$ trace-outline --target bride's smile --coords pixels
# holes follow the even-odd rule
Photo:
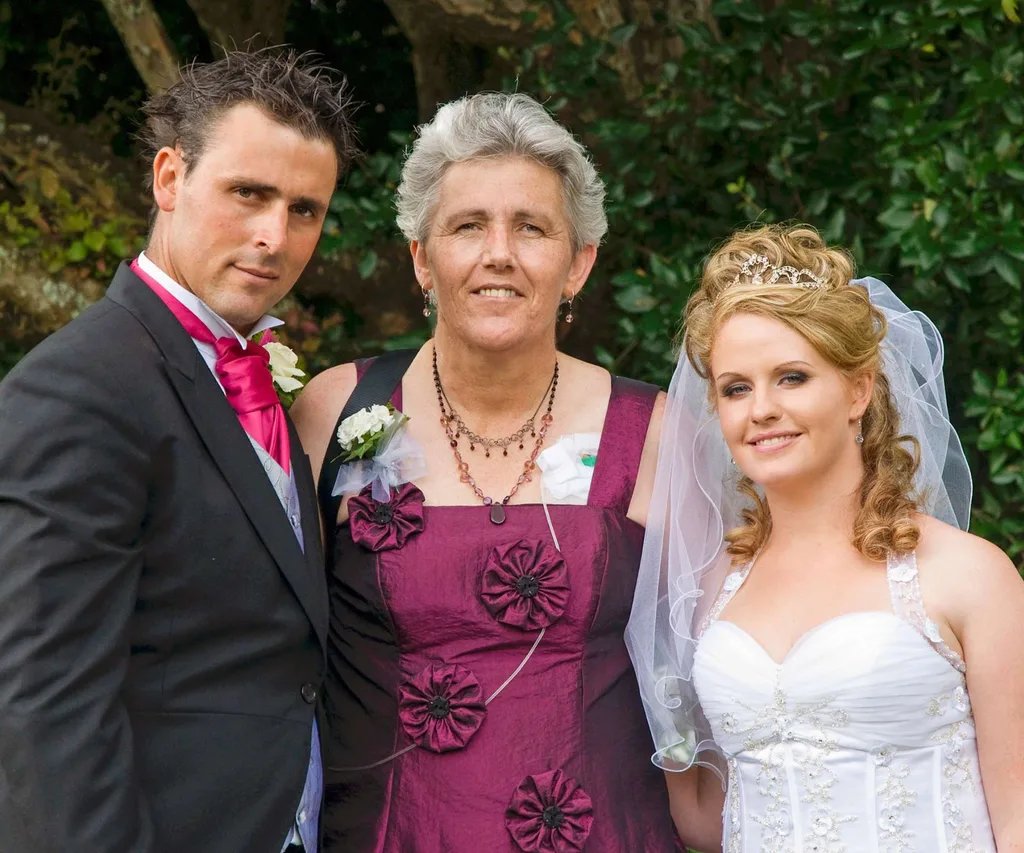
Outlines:
[[[868,376],[849,378],[830,363],[799,333],[774,318],[739,312],[726,319],[716,337],[711,360],[716,405],[724,435],[738,468],[755,482],[767,489],[790,487],[799,483],[816,482],[821,487],[856,481],[861,476],[860,454],[854,437],[872,387]]]

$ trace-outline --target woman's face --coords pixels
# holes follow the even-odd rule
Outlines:
[[[826,360],[802,335],[778,320],[758,315],[737,313],[725,321],[714,340],[711,357],[711,374],[722,431],[738,468],[768,491],[841,481],[862,477],[861,449],[855,440],[859,422],[870,400],[873,381],[868,374],[850,380]]]
[[[589,246],[574,254],[558,174],[531,160],[520,158],[469,161],[452,165],[442,181],[428,239],[410,243],[419,285],[435,292],[438,305],[438,323],[448,332],[478,347],[501,351],[544,337],[553,338],[559,303],[580,290],[594,262],[597,248]]]

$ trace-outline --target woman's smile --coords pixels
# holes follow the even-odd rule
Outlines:
[[[492,300],[510,301],[522,298],[521,294],[509,287],[486,287],[475,291],[473,295]]]
[[[766,455],[777,454],[790,447],[800,438],[801,434],[794,432],[775,432],[758,435],[748,442],[757,454]]]

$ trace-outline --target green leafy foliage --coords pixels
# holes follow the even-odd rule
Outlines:
[[[21,348],[4,341],[0,339],[0,380],[2,380],[6,375],[25,354]]]
[[[0,193],[0,221],[3,245],[27,252],[38,258],[47,272],[105,279],[122,259],[138,251],[146,234],[147,222],[140,213],[124,209],[120,202],[118,176],[111,176],[103,168],[69,152],[55,140],[21,131],[0,134],[0,176],[13,191]]]
[[[372,278],[378,264],[377,249],[381,243],[399,240],[400,236],[395,223],[394,195],[400,180],[403,153],[410,140],[408,134],[392,132],[388,134],[389,148],[368,155],[360,159],[332,199],[329,212],[325,219],[324,232],[320,245],[320,253],[330,259],[345,257],[354,261],[362,279]]]
[[[589,304],[604,305],[614,330],[593,352],[611,370],[665,384],[672,373],[680,314],[708,253],[732,231],[753,221],[805,220],[854,253],[861,272],[885,279],[910,305],[929,313],[945,334],[947,393],[976,478],[974,530],[1003,546],[1024,566],[1024,157],[1024,38],[1018,0],[806,0],[769,4],[755,0],[714,0],[708,24],[696,20],[657,36],[676,40],[658,68],[645,63],[647,30],[628,22],[602,39],[590,38],[560,1],[523,20],[534,36],[529,49],[496,51],[512,68],[505,85],[536,95],[590,148],[606,182],[610,233],[588,288]],[[394,225],[394,194],[411,128],[411,75],[380,77],[408,50],[398,33],[353,25],[345,15],[369,15],[377,4],[348,4],[343,11],[295,11],[294,32],[313,33],[330,61],[352,68],[358,96],[376,103],[367,121],[369,150],[334,197],[320,248],[326,258],[366,279],[379,278],[387,245],[402,240]],[[6,240],[39,252],[47,264],[98,277],[137,247],[146,223],[115,208],[104,176],[78,176],[45,152],[0,147],[6,177],[19,193],[0,196]],[[353,311],[317,304],[297,305],[288,324],[312,373],[328,365],[360,335],[360,319]],[[6,68],[33,68],[36,61],[10,61],[47,42],[15,39],[13,28],[0,26],[0,60],[9,53]],[[427,333],[421,330],[361,344],[369,349],[414,345]],[[46,81],[24,73],[4,83],[17,99]],[[638,83],[624,84],[622,53],[639,59]],[[17,358],[17,348],[0,350],[0,373]],[[0,18],[28,12],[0,0]]]
[[[1000,367],[993,376],[979,370],[973,375],[973,393],[966,408],[967,415],[978,422],[977,446],[987,466],[987,483],[982,486],[974,514],[975,530],[980,535],[1000,541],[1019,563],[1024,552],[1024,519],[1019,510],[1020,503],[1006,502],[1004,495],[1024,495],[1024,373],[1019,368],[1013,373]]]
[[[617,310],[617,349],[598,351],[598,359],[616,370],[665,383],[674,362],[672,346],[682,307],[698,277],[701,261],[724,237],[750,221],[806,220],[854,252],[861,272],[885,279],[914,307],[927,312],[944,331],[949,398],[978,480],[977,529],[1019,557],[1024,549],[1024,453],[1022,449],[1024,398],[1021,282],[1024,277],[1024,80],[1024,38],[1012,4],[945,0],[845,0],[775,4],[772,12],[753,0],[720,0],[712,5],[715,31],[699,21],[678,29],[679,56],[650,77],[641,99],[626,99],[613,61],[618,48],[632,33],[615,32],[605,42],[581,39],[574,19],[562,4],[517,67],[518,86],[539,95],[582,138],[597,160],[607,184],[610,233],[599,267],[607,273]]]

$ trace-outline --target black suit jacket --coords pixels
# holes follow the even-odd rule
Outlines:
[[[0,853],[279,853],[293,819],[305,780],[316,696],[323,676],[327,605],[318,516],[309,464],[292,429],[292,457],[303,514],[305,554],[237,418],[187,333],[152,291],[122,264],[105,298],[33,350],[0,385]]]

